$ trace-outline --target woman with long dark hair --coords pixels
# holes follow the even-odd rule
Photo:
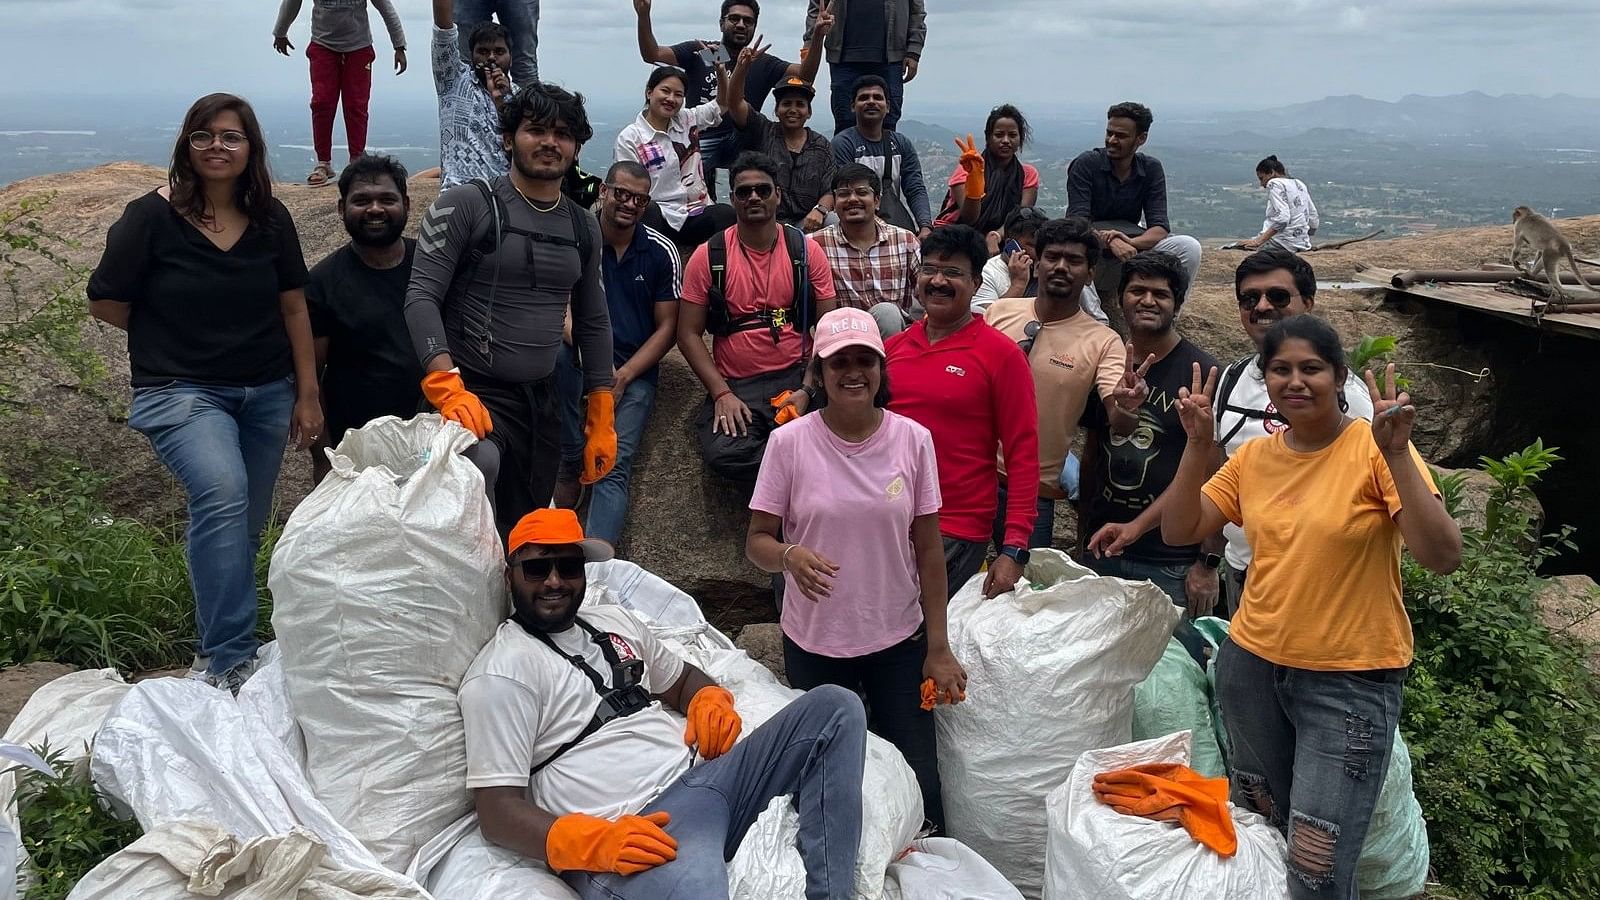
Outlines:
[[[1397,391],[1393,365],[1388,366],[1382,390],[1370,371],[1365,376],[1375,415],[1371,422],[1347,414],[1345,356],[1335,329],[1310,314],[1280,320],[1267,331],[1259,358],[1267,394],[1290,427],[1244,444],[1208,482],[1205,477],[1215,450],[1211,403],[1218,371],[1203,379],[1195,362],[1190,389],[1179,389],[1178,410],[1188,440],[1177,475],[1163,497],[1161,536],[1170,545],[1194,543],[1230,522],[1244,528],[1254,553],[1241,604],[1215,662],[1217,696],[1232,748],[1231,798],[1286,831],[1289,850],[1287,888],[1291,898],[1356,898],[1356,867],[1385,777],[1413,650],[1413,633],[1401,598],[1401,541],[1419,564],[1435,572],[1449,573],[1460,563],[1461,535],[1410,438],[1417,413],[1407,394]]]
[[[237,96],[218,92],[201,98],[190,107],[176,141],[166,184],[130,202],[108,234],[105,251],[86,288],[91,315],[127,332],[133,394],[128,423],[149,440],[156,455],[183,485],[188,497],[187,555],[200,645],[189,676],[236,692],[255,669],[257,606],[254,562],[287,440],[305,450],[323,430],[311,331],[303,289],[307,274],[295,226],[286,208],[273,197],[264,136],[250,104]]]
[[[685,104],[687,77],[684,71],[674,66],[657,66],[648,77],[645,90],[645,106],[635,121],[619,132],[614,149],[614,160],[638,162],[650,173],[652,201],[641,221],[666,235],[685,251],[706,242],[711,236],[733,224],[735,217],[731,206],[711,202],[700,149],[700,133],[720,123],[729,109],[729,76],[724,66],[717,64],[718,90],[715,99],[691,109]]]
[[[941,497],[931,434],[922,425],[888,410],[889,394],[883,345],[875,319],[863,310],[841,307],[818,320],[812,377],[820,387],[811,413],[772,431],[753,494],[745,554],[762,570],[784,575],[786,588],[781,613],[787,676],[792,687],[804,690],[832,683],[866,694],[870,711],[869,728],[898,747],[920,783],[926,816],[939,831],[945,828],[931,704],[923,704],[923,681],[932,679],[930,691],[952,703],[964,697],[966,674],[948,647],[946,571],[938,520]]]
[[[1021,111],[1011,104],[1003,104],[991,110],[984,127],[985,145],[980,154],[969,133],[965,145],[959,139],[955,142],[962,155],[948,182],[949,188],[943,205],[935,221],[936,225],[963,224],[971,226],[986,234],[1001,229],[1010,215],[1020,208],[1035,206],[1041,182],[1036,168],[1020,161],[1019,153],[1031,137],[1031,128]]]

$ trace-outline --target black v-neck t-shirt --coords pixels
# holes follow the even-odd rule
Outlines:
[[[153,191],[129,203],[120,219],[109,230],[105,251],[87,286],[88,299],[122,301],[132,305],[128,328],[128,348],[133,386],[142,387],[179,381],[228,386],[257,386],[284,378],[293,372],[292,353],[280,306],[280,293],[305,286],[307,273],[295,225],[287,209],[274,198],[267,223],[250,222],[234,246],[224,252],[197,228],[180,216],[167,199]]]

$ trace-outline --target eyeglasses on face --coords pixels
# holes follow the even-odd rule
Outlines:
[[[618,205],[644,207],[649,201],[651,196],[647,193],[639,193],[611,184],[604,184],[603,187],[608,191],[612,198]]]
[[[1264,296],[1275,309],[1283,309],[1294,299],[1295,293],[1280,287],[1273,287],[1265,290],[1251,289],[1240,292],[1237,297],[1239,306],[1243,309],[1249,309],[1257,307]]]
[[[971,278],[970,272],[956,268],[924,264],[918,266],[916,270],[919,277],[932,278],[938,275],[942,275],[948,280],[957,280]]]
[[[1025,355],[1031,355],[1032,350],[1037,336],[1042,327],[1041,321],[1033,320],[1028,323],[1024,329],[1025,339],[1018,342],[1019,349],[1020,347]]]
[[[756,23],[756,19],[752,17],[739,14],[730,13],[724,17],[724,21],[733,25],[741,25],[754,26]]]
[[[563,556],[561,557],[542,557],[523,560],[520,565],[524,579],[531,582],[541,582],[547,579],[553,569],[563,579],[575,579],[583,576],[585,571],[585,559],[581,556]]]
[[[775,187],[769,183],[758,183],[738,186],[734,190],[734,195],[741,200],[747,200],[754,196],[764,199],[771,198]]]
[[[215,142],[219,141],[224,149],[230,151],[235,151],[248,144],[248,139],[242,132],[231,130],[224,131],[216,134],[207,130],[195,130],[188,135],[188,143],[191,148],[197,150],[209,149]]]
[[[863,199],[873,197],[875,193],[870,186],[864,185],[860,185],[853,188],[845,187],[837,188],[832,191],[832,195],[839,200],[844,200],[854,197]]]

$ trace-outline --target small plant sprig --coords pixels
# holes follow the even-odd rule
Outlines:
[[[54,777],[23,766],[10,769],[17,776],[17,798],[23,847],[30,856],[33,878],[22,900],[62,900],[88,871],[138,838],[142,832],[137,822],[120,820],[110,812],[101,793],[86,776],[76,773],[61,751],[53,751],[46,747],[33,748],[58,772]]]

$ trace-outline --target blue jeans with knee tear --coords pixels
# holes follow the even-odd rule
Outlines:
[[[1238,806],[1260,813],[1287,834],[1289,849],[1288,895],[1295,900],[1357,898],[1356,868],[1384,779],[1400,714],[1407,670],[1317,671],[1276,665],[1226,640],[1219,650],[1216,662],[1216,690],[1232,749],[1231,800]]]
[[[631,876],[569,872],[562,876],[585,900],[725,900],[730,896],[726,862],[733,858],[751,825],[777,796],[792,795],[799,819],[798,847],[806,872],[806,900],[848,900],[853,893],[862,819],[862,788],[867,720],[861,700],[853,691],[827,684],[805,693],[735,745],[727,754],[692,768],[641,811],[640,816],[664,810],[672,817],[665,829],[678,843],[675,860]]]

